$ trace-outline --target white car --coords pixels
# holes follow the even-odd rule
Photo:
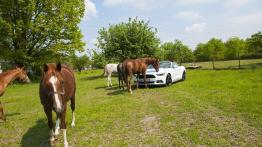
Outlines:
[[[184,66],[177,66],[179,65],[175,62],[167,61],[160,61],[160,67],[158,72],[156,72],[156,71],[152,65],[149,65],[146,72],[146,79],[147,85],[169,85],[174,82],[178,81],[182,80],[181,81],[185,80],[186,76],[186,70]],[[134,80],[136,81],[134,82],[138,81],[138,85],[144,85],[144,82],[143,75],[140,74],[138,78]]]

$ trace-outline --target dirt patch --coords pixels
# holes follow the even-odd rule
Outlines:
[[[160,126],[160,123],[157,117],[153,116],[146,116],[145,118],[140,121],[145,132],[149,134],[151,134],[159,131],[160,129],[159,130]]]

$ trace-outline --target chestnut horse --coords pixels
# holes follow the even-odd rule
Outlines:
[[[75,80],[73,72],[68,66],[58,63],[57,65],[53,64],[45,64],[39,90],[40,98],[42,104],[46,115],[48,120],[48,124],[50,131],[50,138],[49,138],[51,145],[53,144],[55,139],[55,135],[59,135],[59,131],[60,127],[63,132],[64,142],[64,146],[68,146],[67,138],[66,133],[66,123],[65,121],[67,105],[67,101],[71,100],[72,117],[72,121],[71,126],[74,127],[75,125],[75,116],[74,112],[75,108],[75,95],[76,87]],[[53,127],[52,112],[53,109],[56,113],[57,119],[55,128]]]
[[[5,90],[9,84],[11,82],[16,79],[19,79],[23,81],[24,82],[25,82],[29,83],[30,81],[30,80],[27,75],[26,70],[25,72],[24,68],[18,68],[17,66],[17,68],[4,72],[0,74],[0,97],[4,94]],[[6,120],[3,110],[3,108],[0,100],[0,120],[4,121]]]
[[[139,74],[142,74],[144,78],[144,83],[146,88],[147,88],[146,77],[146,70],[148,65],[152,64],[154,68],[155,68],[158,73],[159,69],[159,60],[158,58],[148,57],[147,58],[129,59],[124,60],[123,63],[123,72],[124,80],[127,86],[128,91],[132,94],[132,91],[130,83],[133,75],[136,74],[137,74],[137,77],[139,77]],[[137,83],[137,89],[138,87],[138,81]]]

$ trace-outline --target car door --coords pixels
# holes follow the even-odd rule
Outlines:
[[[179,75],[180,71],[179,68],[177,67],[179,67],[177,63],[176,62],[172,62],[173,74],[173,82],[174,82],[179,80],[180,74]]]

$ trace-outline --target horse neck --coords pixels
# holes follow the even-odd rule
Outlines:
[[[145,58],[144,60],[147,65],[153,64],[155,61],[154,59],[150,58]]]
[[[11,70],[10,70],[1,74],[0,75],[0,82],[2,88],[3,86],[3,91],[8,85],[8,84],[17,78],[19,71],[18,71],[15,69]],[[0,91],[2,91],[1,89]]]

